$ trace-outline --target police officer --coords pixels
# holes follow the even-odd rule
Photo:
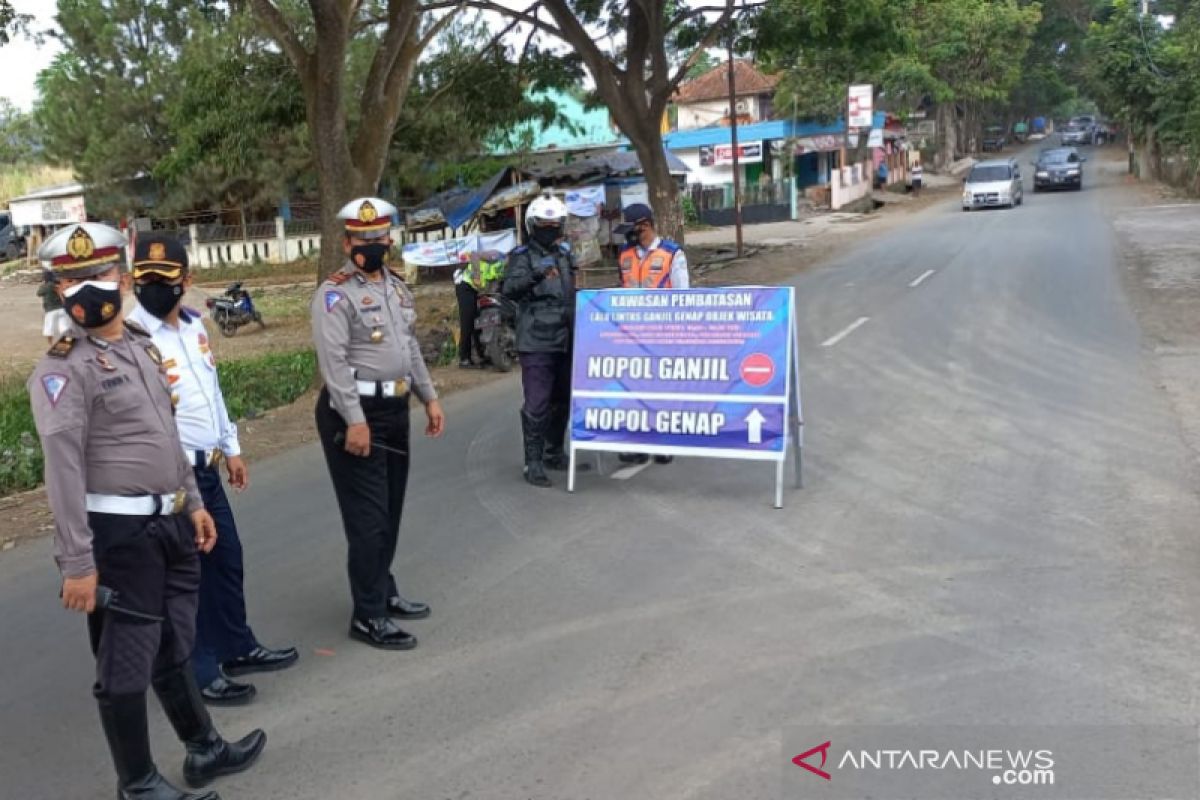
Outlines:
[[[563,240],[567,210],[563,201],[551,196],[542,196],[531,202],[526,213],[528,243],[510,252],[502,289],[503,294],[519,304],[517,323],[517,346],[521,364],[524,402],[521,414],[524,444],[524,477],[527,482],[540,488],[552,485],[544,469],[567,469],[568,462],[564,449],[569,412],[574,317],[576,264],[568,246]]]
[[[240,493],[248,484],[248,470],[240,454],[237,428],[229,417],[217,375],[216,363],[200,313],[182,306],[183,295],[191,286],[186,247],[171,236],[151,234],[137,238],[132,272],[138,304],[129,318],[147,331],[161,353],[176,407],[175,420],[187,460],[191,463],[204,504],[214,520],[219,536],[211,553],[201,555],[201,582],[192,667],[203,698],[209,704],[234,705],[249,702],[256,693],[254,685],[232,681],[228,677],[284,669],[299,660],[296,648],[272,649],[261,646],[248,624],[243,587],[243,553],[235,521],[217,467],[224,459],[231,486]]]
[[[444,415],[416,337],[416,311],[412,295],[400,277],[385,266],[391,245],[390,228],[395,207],[379,198],[361,198],[348,203],[339,213],[345,229],[343,245],[348,262],[318,287],[311,305],[313,332],[320,369],[325,383],[316,407],[316,423],[340,509],[348,545],[348,569],[354,606],[350,629],[350,637],[381,649],[399,650],[415,648],[417,640],[393,620],[428,618],[430,606],[402,598],[390,570],[397,544],[409,467],[409,392],[424,404],[427,418],[426,435],[440,436],[444,427]]]
[[[626,207],[623,212],[624,223],[613,231],[624,235],[626,243],[617,254],[621,288],[662,289],[688,289],[690,283],[686,256],[681,246],[670,240],[661,238],[656,231],[652,211],[648,205],[637,203]],[[623,453],[618,459],[625,463],[645,463],[649,460],[647,454]],[[670,456],[660,455],[655,457],[656,463],[667,464],[674,459]]]
[[[87,613],[91,646],[97,662],[94,694],[119,781],[118,797],[127,800],[216,800],[216,793],[186,794],[168,783],[158,772],[150,753],[145,692],[152,685],[172,726],[187,748],[183,775],[190,786],[203,786],[218,776],[244,770],[254,762],[265,745],[265,734],[258,729],[236,743],[225,742],[214,728],[187,663],[193,644],[200,570],[198,551],[211,552],[217,535],[180,444],[160,353],[144,330],[122,319],[122,291],[130,283],[122,271],[126,241],[121,233],[101,224],[70,224],[43,244],[38,258],[49,262],[73,327],[40,360],[27,384],[44,455],[46,492],[55,518],[55,557],[63,577],[62,602],[66,608]],[[160,622],[97,607],[97,586],[116,590],[122,607]]]

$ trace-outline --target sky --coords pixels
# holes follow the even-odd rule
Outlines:
[[[35,81],[40,71],[46,68],[61,48],[57,40],[47,39],[40,47],[21,37],[16,37],[0,49],[0,75],[5,76],[0,83],[0,94],[24,110],[30,110],[37,95]],[[34,30],[44,30],[52,26],[56,5],[55,0],[12,0],[12,4],[18,12],[32,15],[35,19]]]

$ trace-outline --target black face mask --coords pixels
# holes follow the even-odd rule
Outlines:
[[[562,238],[562,231],[560,227],[556,226],[534,226],[530,234],[532,239],[536,242],[544,249],[548,250],[553,249],[558,240]]]
[[[356,245],[351,248],[351,259],[358,268],[368,273],[374,273],[383,268],[389,249],[389,245],[382,243],[373,243],[362,245]]]
[[[624,236],[627,243],[632,246],[637,246],[640,242],[640,232],[636,229],[632,229],[625,232]]]
[[[121,300],[120,283],[116,281],[95,281],[89,280],[65,290],[63,300],[64,308],[72,319],[83,328],[96,328],[109,322],[121,311]]]
[[[165,319],[180,302],[183,295],[183,284],[174,285],[159,281],[148,283],[135,285],[134,290],[140,304],[151,314],[160,319]]]

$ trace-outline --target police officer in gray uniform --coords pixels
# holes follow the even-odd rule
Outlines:
[[[81,223],[66,227],[43,244],[38,257],[49,262],[73,326],[37,365],[27,385],[44,454],[46,491],[56,523],[55,557],[63,577],[63,606],[87,613],[91,646],[96,659],[96,680],[93,690],[118,777],[118,798],[125,800],[215,800],[217,793],[189,794],[176,789],[159,774],[150,753],[145,692],[152,684],[175,731],[186,746],[184,777],[191,786],[203,786],[217,776],[245,770],[256,760],[266,741],[261,729],[234,743],[224,741],[214,728],[187,663],[193,646],[200,569],[198,551],[210,551],[217,531],[204,508],[189,464],[183,456],[160,354],[145,331],[121,319],[122,289],[129,290],[129,279],[122,271],[127,241],[117,230],[99,224]],[[98,584],[116,591],[123,608],[139,613],[140,618],[96,606]]]
[[[386,267],[394,206],[378,198],[362,198],[349,202],[338,214],[345,226],[344,249],[348,257],[346,265],[319,286],[312,301],[312,326],[319,364],[325,384],[317,402],[316,423],[340,509],[348,547],[348,569],[354,608],[349,633],[352,638],[382,649],[399,650],[415,648],[417,639],[402,629],[394,619],[420,619],[430,616],[430,606],[401,597],[391,572],[403,508],[409,465],[409,395],[414,393],[426,408],[428,436],[441,436],[445,418],[415,335],[416,310],[413,297],[401,278]]]

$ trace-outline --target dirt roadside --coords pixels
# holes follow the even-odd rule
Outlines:
[[[694,285],[776,284],[828,260],[850,241],[879,235],[904,224],[906,220],[955,193],[958,187],[950,190],[927,191],[919,198],[909,198],[868,215],[848,215],[834,224],[796,228],[795,238],[784,246],[761,246],[748,258],[725,262],[711,270],[697,270]],[[279,314],[267,313],[268,325],[263,331],[249,325],[232,338],[211,337],[219,359],[277,351],[289,351],[310,345],[311,339],[305,307],[313,284],[298,283],[271,287],[274,298],[268,301]],[[0,360],[0,374],[25,374],[45,349],[40,330],[40,309],[31,284],[8,282],[0,285],[0,337],[11,344]],[[316,440],[312,416],[316,392],[309,392],[290,405],[273,410],[256,419],[239,421],[239,435],[250,468],[275,454]],[[54,524],[41,488],[0,499],[0,554],[24,541],[51,533]],[[457,326],[457,314],[452,286],[445,284],[432,284],[415,287],[424,333]],[[440,367],[433,369],[434,381],[443,396],[505,378],[499,372]],[[189,304],[203,309],[204,295],[220,288],[200,285],[188,297]]]

